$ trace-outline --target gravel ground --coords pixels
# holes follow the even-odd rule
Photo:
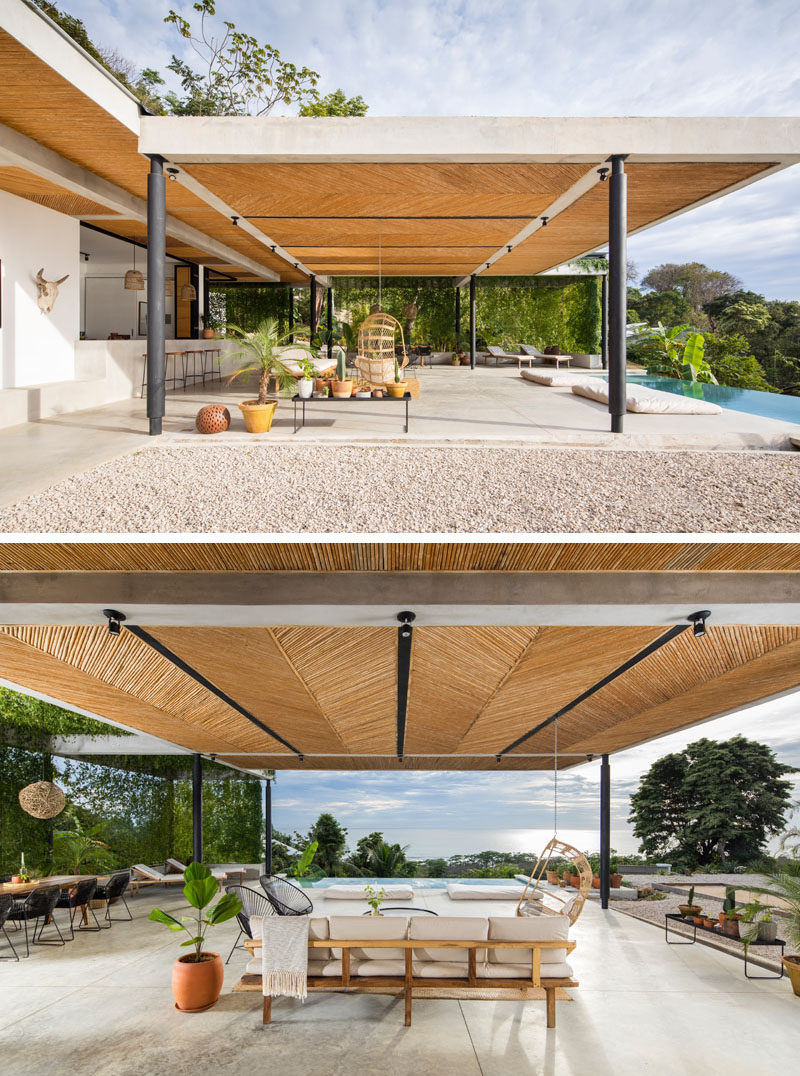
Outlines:
[[[612,910],[652,924],[663,931],[665,913],[678,912],[678,905],[687,901],[685,896],[668,894],[664,900],[611,901],[609,906]],[[697,942],[725,950],[743,960],[743,947],[740,942],[727,938],[721,934],[712,936],[698,930]],[[778,971],[780,950],[771,950],[765,947],[754,946],[751,950],[752,961]],[[732,875],[729,880],[722,876],[711,879],[707,876],[700,876],[686,882],[686,889],[691,884],[729,884],[744,888],[743,875]],[[715,918],[722,909],[722,899],[703,894],[696,896],[696,903],[700,904],[711,917]],[[631,875],[624,879],[624,884],[634,887],[650,884],[637,875]],[[692,928],[674,924],[669,927],[691,938]],[[748,876],[752,884],[763,884],[764,879]],[[796,951],[788,944],[786,950],[787,955]],[[662,884],[668,879],[660,877],[653,880]],[[779,921],[778,934],[784,936]]]
[[[174,445],[135,452],[59,483],[0,512],[0,529],[6,532],[216,532],[220,533],[277,532],[455,533],[554,532],[800,532],[800,455],[780,452],[624,451],[595,449],[504,447],[276,445],[240,443],[233,445]]]

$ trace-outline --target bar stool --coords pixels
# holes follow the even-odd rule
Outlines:
[[[218,360],[221,353],[221,348],[208,348],[203,350],[203,384],[205,385],[206,375],[211,383],[216,380],[221,380],[221,372]]]
[[[178,380],[181,380],[184,390],[186,383],[186,367],[185,352],[169,351],[165,353],[165,385],[171,381],[173,391],[176,390]],[[141,397],[144,398],[147,379],[147,354],[143,353],[143,364],[141,390]],[[172,362],[172,377],[169,376],[169,367],[170,359]],[[181,365],[182,372],[179,374],[178,370],[179,360]]]
[[[185,369],[184,390],[190,377],[194,385],[199,379],[205,384],[204,349],[189,349],[183,353],[185,357]],[[189,369],[191,363],[191,373]]]

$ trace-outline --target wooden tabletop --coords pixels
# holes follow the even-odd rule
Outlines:
[[[32,879],[27,882],[18,884],[6,883],[0,883],[0,895],[11,895],[17,897],[23,897],[38,889],[56,885],[63,889],[69,889],[78,882],[91,877],[97,877],[93,875],[59,875],[42,878]]]

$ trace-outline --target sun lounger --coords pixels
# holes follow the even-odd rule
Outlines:
[[[281,350],[276,349],[276,356],[290,375],[296,378],[302,377],[303,373],[299,359],[309,359],[314,370],[315,376],[322,377],[333,374],[336,368],[337,353],[339,349],[335,348],[332,356],[323,355],[315,356],[300,348],[294,348],[290,346]]]
[[[530,369],[521,369],[520,373],[522,378],[530,382],[547,387],[571,387],[591,380],[585,374],[566,372],[556,370]]]
[[[358,884],[344,885],[334,885],[315,891],[327,899],[348,900],[367,900],[367,895],[363,886]],[[382,889],[387,900],[413,899],[413,888],[409,885],[396,884],[392,885],[380,885],[376,883],[370,883],[368,879],[363,883],[377,889]]]
[[[532,359],[536,359],[542,363],[549,362],[555,363],[557,368],[563,362],[568,366],[570,365],[571,355],[567,354],[550,354],[539,351],[535,346],[522,344],[521,347],[522,353]]]
[[[515,354],[506,352],[500,347],[490,345],[486,347],[486,353],[495,360],[496,366],[500,359],[518,362],[517,363],[520,369],[524,361],[530,366],[532,361],[531,358],[523,354]]]
[[[626,409],[631,412],[650,414],[690,414],[713,415],[720,414],[722,410],[718,405],[702,400],[644,387],[628,383],[626,387]],[[609,391],[608,381],[597,379],[587,379],[572,387],[572,393],[608,405]]]
[[[513,900],[518,901],[524,888],[520,885],[496,885],[486,886],[470,885],[466,883],[448,883],[447,888],[448,896],[453,900]]]

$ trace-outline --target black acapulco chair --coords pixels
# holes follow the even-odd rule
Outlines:
[[[226,893],[238,896],[242,904],[242,908],[236,917],[240,929],[235,942],[225,962],[228,964],[236,948],[244,949],[244,945],[239,945],[240,938],[244,935],[253,940],[251,917],[260,917],[271,916],[276,914],[269,900],[261,893],[249,887],[239,885],[225,886]]]
[[[284,878],[266,875],[260,875],[259,881],[271,904],[277,914],[283,916],[298,916],[310,914],[313,910],[313,904],[304,891]]]
[[[13,897],[9,895],[0,896],[0,930],[2,930],[3,934],[11,949],[13,956],[5,956],[0,959],[13,959],[19,962],[19,956],[6,930],[6,922],[15,902]]]
[[[70,942],[75,939],[74,920],[76,914],[80,908],[84,922],[80,924],[78,930],[83,931],[97,932],[102,928],[91,906],[91,902],[97,888],[97,877],[81,880],[66,893],[62,893],[56,903],[56,909],[69,909]],[[94,927],[87,925],[88,913],[91,913],[96,925]]]
[[[61,894],[59,886],[49,886],[34,890],[24,900],[16,901],[8,915],[8,921],[24,923],[26,947],[26,956],[30,956],[30,945],[65,945],[65,940],[52,913]],[[54,927],[58,935],[58,939],[54,938],[42,939],[43,930],[48,923]],[[33,931],[29,937],[28,923],[33,920]]]
[[[127,904],[124,894],[130,883],[130,869],[113,873],[105,885],[98,885],[94,895],[94,900],[106,900],[105,919],[108,925],[102,929],[109,929],[114,921],[131,921],[133,917]],[[111,917],[110,911],[112,904],[121,899],[127,914],[126,916]]]

